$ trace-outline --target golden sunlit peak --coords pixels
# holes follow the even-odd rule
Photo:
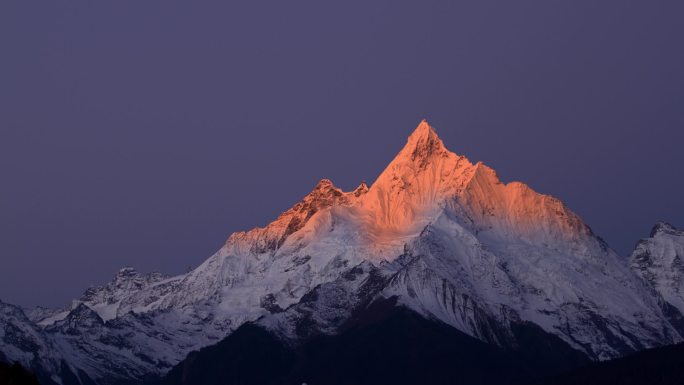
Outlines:
[[[432,126],[430,126],[427,120],[423,119],[409,137],[405,146],[400,153],[398,157],[403,158],[409,157],[413,161],[420,158],[421,164],[425,162],[427,158],[437,153],[443,153],[447,151],[443,143]]]
[[[329,187],[334,187],[334,186],[333,182],[329,179],[325,178],[319,181],[315,187],[316,189],[320,188]]]
[[[438,137],[433,127],[431,127],[427,120],[423,119],[409,137],[409,142],[412,139],[416,141],[420,139],[431,137]]]
[[[365,182],[364,180],[352,193],[356,196],[359,196],[368,192],[369,188]]]
[[[424,144],[427,143],[437,143],[442,144],[442,143],[435,130],[428,122],[426,119],[423,119],[409,137],[407,143],[409,145],[413,144],[414,146],[420,143]]]

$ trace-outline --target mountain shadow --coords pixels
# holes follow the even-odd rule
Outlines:
[[[427,319],[405,308],[380,304],[370,309],[364,319],[357,319],[340,333],[332,336],[318,335],[296,346],[291,346],[257,324],[245,324],[221,342],[193,353],[170,371],[162,383],[166,385],[276,385],[307,385],[434,384],[517,384],[544,375],[552,374],[588,363],[587,357],[571,348],[556,337],[545,333],[535,326],[519,325],[517,332],[525,342],[524,346],[514,349],[498,347],[473,338],[443,323]]]
[[[531,382],[530,385],[680,385],[684,384],[684,344],[680,344],[650,349],[631,354],[625,357],[589,365],[560,375]]]
[[[18,363],[10,364],[4,362],[0,362],[0,385],[40,385],[37,378],[31,373],[25,369]]]

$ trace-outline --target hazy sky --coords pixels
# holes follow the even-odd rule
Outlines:
[[[347,1],[7,1],[0,3],[0,300],[26,305],[65,305],[89,286],[106,283],[121,266],[130,265],[146,272],[178,273],[197,265],[219,248],[231,232],[266,224],[304,195],[322,178],[328,178],[348,190],[363,180],[372,182],[423,117],[428,119],[451,150],[492,166],[504,181],[522,180],[538,191],[560,197],[624,256],[658,219],[684,227],[684,3],[680,1]]]

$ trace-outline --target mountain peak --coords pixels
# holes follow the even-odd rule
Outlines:
[[[323,178],[325,179],[321,179],[316,185],[314,189],[330,188],[335,187],[332,181],[329,179]]]
[[[417,127],[409,137],[405,146],[400,153],[404,157],[409,157],[413,161],[418,161],[424,166],[426,159],[437,153],[442,153],[447,151],[443,143],[432,126],[430,126],[427,120],[422,120]]]
[[[58,323],[66,333],[74,335],[78,334],[83,327],[89,328],[96,326],[102,326],[104,323],[103,319],[91,308],[83,303],[79,303],[76,307],[72,309],[64,319]]]
[[[434,129],[428,122],[426,119],[423,119],[414,130],[409,137],[409,141],[412,138],[418,139],[423,137],[432,136],[437,136],[437,135]]]
[[[364,180],[352,193],[353,195],[357,197],[366,193],[367,191],[368,193],[369,188],[365,182]]]
[[[134,277],[138,275],[140,275],[139,274],[135,268],[128,266],[121,268],[117,273],[115,277],[115,279],[125,279]]]
[[[328,179],[321,179],[315,186],[311,192],[303,198],[302,202],[313,202],[323,200],[327,201],[333,199],[342,195],[342,191],[334,185],[332,181]]]
[[[655,236],[660,233],[671,234],[676,234],[680,232],[672,225],[668,223],[663,221],[658,221],[654,226],[651,231],[650,236],[651,238]]]

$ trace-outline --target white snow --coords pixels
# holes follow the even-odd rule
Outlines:
[[[340,277],[355,266],[373,265],[383,276],[392,277],[380,296],[398,296],[400,303],[430,317],[439,319],[470,335],[485,339],[486,330],[478,323],[483,313],[505,324],[512,319],[530,321],[600,360],[620,354],[611,338],[638,349],[631,335],[644,347],[680,341],[681,337],[665,319],[655,299],[622,259],[600,241],[582,220],[555,198],[537,193],[521,182],[502,183],[491,168],[450,152],[425,120],[409,138],[406,145],[369,188],[363,184],[351,192],[344,192],[323,179],[312,192],[266,227],[232,234],[223,247],[197,268],[180,276],[143,275],[124,267],[108,285],[90,289],[67,309],[37,312],[34,320],[44,329],[45,339],[59,347],[55,350],[71,364],[96,378],[111,376],[96,357],[106,357],[110,368],[124,369],[134,376],[167,371],[190,351],[217,342],[246,321],[259,320],[292,338],[290,313],[271,317],[268,307],[288,308],[319,285],[335,283],[332,298],[352,307],[355,302],[351,294],[365,282],[362,278],[340,283]],[[81,303],[98,314],[105,324],[89,323],[75,335],[67,333],[67,322]],[[334,332],[334,321],[349,315],[345,308],[322,302],[315,317],[323,330]],[[661,294],[684,309],[681,292],[666,281],[657,281],[657,287],[669,287]],[[663,255],[671,256],[675,249],[658,242]],[[11,344],[1,343],[0,349],[13,355]],[[140,357],[140,345],[154,362]],[[661,277],[660,269],[652,274]]]
[[[650,237],[640,241],[630,257],[630,264],[633,270],[668,303],[684,314],[684,260],[684,231],[677,230],[673,226],[660,221],[654,228]]]

